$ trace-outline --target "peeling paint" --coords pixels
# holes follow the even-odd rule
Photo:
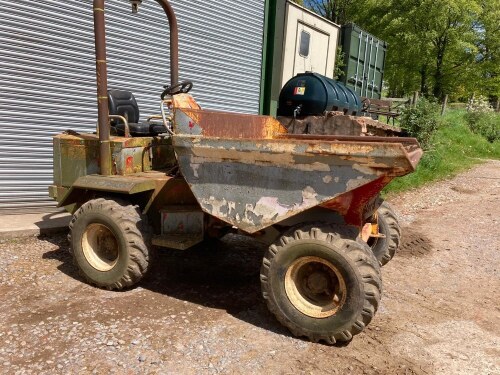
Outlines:
[[[347,183],[347,190],[353,190],[357,188],[370,182],[372,180],[364,178],[361,175],[361,178],[358,178],[350,180]]]
[[[199,178],[198,171],[199,167],[200,169],[200,164],[192,163],[191,164],[191,168],[193,172],[195,178]]]
[[[206,113],[191,110],[176,118],[196,122],[201,128],[201,135],[184,134],[184,128],[190,132],[188,124],[177,124],[180,133],[173,136],[174,146],[182,174],[189,184],[202,209],[207,213],[244,231],[252,233],[318,206],[351,215],[351,222],[362,220],[364,205],[393,177],[407,173],[414,168],[414,164],[409,158],[409,153],[415,142],[369,142],[367,137],[352,137],[345,141],[327,136],[314,138],[283,134],[272,135],[273,122],[266,117],[252,118],[238,115]],[[352,191],[363,191],[364,187],[375,182],[380,181],[368,190],[370,195],[353,197],[348,194]],[[234,128],[229,127],[231,118],[235,120]],[[223,133],[218,124],[227,131]]]
[[[280,205],[279,201],[277,197],[262,197],[257,203],[253,209],[253,210],[258,216],[269,217],[275,216],[276,214],[281,215],[286,214],[291,208]]]
[[[356,163],[352,165],[353,169],[354,169],[364,174],[365,174],[369,175],[373,173],[373,169],[369,167],[365,166],[367,165],[361,165]]]

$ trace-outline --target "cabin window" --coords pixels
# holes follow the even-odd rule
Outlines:
[[[310,45],[310,40],[311,36],[308,32],[304,31],[301,31],[300,40],[299,55],[303,57],[308,57],[309,53]]]

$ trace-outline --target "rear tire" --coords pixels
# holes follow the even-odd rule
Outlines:
[[[381,295],[381,280],[379,264],[367,245],[352,239],[352,234],[356,235],[356,231],[351,231],[349,227],[326,225],[310,226],[290,230],[271,246],[264,257],[261,269],[261,283],[263,296],[269,309],[283,325],[287,327],[295,336],[304,336],[315,342],[323,341],[329,344],[350,341],[354,335],[359,334],[370,323],[378,307]]]
[[[368,243],[380,264],[382,266],[386,265],[395,255],[399,246],[401,237],[401,230],[395,213],[391,207],[387,202],[383,202],[378,209],[378,218],[379,232],[385,236],[385,238],[371,238]]]
[[[76,211],[70,224],[70,239],[73,259],[81,274],[88,282],[94,285],[111,290],[119,290],[134,285],[141,280],[150,268],[150,229],[147,223],[147,218],[142,215],[139,207],[125,201],[100,198],[85,203]]]

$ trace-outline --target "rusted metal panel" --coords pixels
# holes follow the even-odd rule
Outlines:
[[[52,158],[53,166],[53,184],[61,186],[62,184],[61,162],[61,160],[60,141],[54,138],[52,142],[53,146],[53,160]]]
[[[62,207],[71,204],[79,202],[83,198],[85,198],[87,192],[106,192],[130,195],[155,190],[157,186],[155,178],[142,177],[138,176],[113,176],[91,175],[86,175],[78,178],[64,196],[57,196],[58,207]]]
[[[72,186],[72,189],[82,189],[102,191],[127,194],[134,194],[155,189],[155,183],[154,179],[134,176],[110,176],[89,175],[78,178]]]
[[[410,146],[411,145],[418,147],[418,142],[415,138],[403,137],[396,137],[374,136],[357,136],[338,134],[340,135],[327,135],[305,134],[284,134],[282,135],[278,135],[275,137],[281,139],[281,138],[301,140],[329,141],[355,142],[378,143],[399,143]]]
[[[204,229],[204,213],[199,208],[199,206],[192,207],[188,206],[170,206],[164,208],[160,211],[161,215],[162,230],[161,234],[199,234],[203,235]]]
[[[174,112],[174,132],[177,134],[202,135],[206,137],[216,137],[246,139],[270,139],[278,134],[287,133],[286,128],[278,121],[272,117],[241,114],[225,112],[208,111],[188,108],[177,108]]]
[[[150,156],[151,160],[151,166],[152,170],[161,170],[170,168],[176,165],[177,161],[172,143],[171,137],[163,139],[168,142],[156,144],[153,142],[152,146],[149,149],[148,147],[149,153],[145,153],[144,157]]]
[[[202,242],[204,238],[201,234],[170,234],[166,235],[162,235],[154,236],[152,240],[153,245],[161,247],[171,248],[179,250],[186,250]]]
[[[129,148],[122,149],[117,152],[113,153],[112,159],[113,159],[114,170],[114,174],[121,175],[126,175],[151,170],[151,159],[148,152],[147,148],[143,147],[135,147]]]
[[[405,137],[363,136],[335,135],[321,135],[299,134],[285,134],[283,135],[277,135],[276,138],[281,139],[281,138],[302,140],[319,141],[335,141],[341,143],[369,143],[383,149],[393,148],[396,147],[401,149],[404,156],[412,167],[403,174],[406,174],[414,171],[423,154],[423,151],[420,147],[418,141],[414,138]],[[390,152],[387,156],[391,156]]]
[[[161,232],[161,221],[160,210],[166,206],[180,205],[189,207],[194,211],[202,212],[189,186],[184,178],[171,176],[170,171],[166,171],[153,171],[137,173],[133,175],[123,176],[109,176],[93,175],[80,177],[69,189],[57,186],[51,186],[48,190],[54,193],[57,188],[57,196],[54,196],[59,203],[60,207],[76,203],[77,206],[89,199],[97,193],[108,193],[128,195],[143,193],[147,193],[142,201],[143,207],[143,212],[150,214],[151,222],[157,234]],[[176,168],[172,169],[175,173]]]
[[[396,136],[401,135],[402,131],[400,128],[387,125],[381,122],[368,117],[344,115],[342,112],[329,112],[323,116],[310,116],[298,118],[288,117],[277,117],[281,124],[286,127],[289,133],[294,134],[336,135],[344,135],[359,136],[363,135],[376,136]]]
[[[69,189],[70,188],[67,188],[55,185],[50,185],[48,189],[49,189],[49,196],[54,199],[57,200],[61,200],[67,193]]]
[[[162,169],[172,167],[176,162],[171,138],[165,137],[137,137],[133,138],[117,137],[111,137],[111,145],[113,166],[112,171],[113,175],[127,175],[149,171],[153,169]],[[54,184],[69,187],[79,177],[99,173],[99,140],[96,134],[87,134],[73,135],[64,134],[54,137]]]
[[[323,203],[321,207],[327,208],[335,211],[339,213],[343,216],[345,223],[361,227],[378,207],[376,205],[378,196],[380,192],[392,179],[392,177],[382,176],[371,182],[339,195],[333,199]]]
[[[301,139],[288,139],[284,136],[279,139],[232,139],[210,138],[198,136],[176,135],[174,139],[174,147],[176,151],[180,168],[203,210],[212,215],[249,233],[253,233],[316,206],[324,204],[345,193],[364,186],[372,187],[378,193],[383,185],[390,181],[393,177],[403,175],[414,169],[404,147],[400,143],[364,142],[344,142],[322,138],[317,140]],[[380,186],[369,184],[378,180]],[[373,199],[371,193],[366,199]]]
[[[169,102],[169,107],[172,108],[185,108],[201,110],[200,106],[193,97],[192,95],[185,93],[175,94],[171,99],[167,99],[166,102]]]
[[[78,177],[89,174],[94,174],[99,173],[99,144],[98,140],[92,141],[87,141],[80,139],[76,139],[72,136],[61,135],[54,138],[54,150],[58,150],[55,154],[54,165],[59,166],[53,170],[59,175],[53,180],[62,186],[70,187]],[[69,139],[65,137],[71,137]]]

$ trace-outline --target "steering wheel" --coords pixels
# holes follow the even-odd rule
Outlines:
[[[172,86],[168,85],[164,86],[165,89],[161,95],[161,99],[164,100],[165,96],[171,96],[182,93],[188,93],[193,87],[193,83],[190,81],[183,81],[179,83]]]

